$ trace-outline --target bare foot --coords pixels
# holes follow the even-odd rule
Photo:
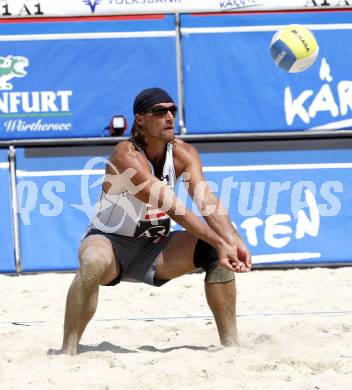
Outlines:
[[[73,356],[77,354],[77,350],[73,350],[63,349],[58,350],[50,348],[47,352],[47,355],[53,356],[54,355],[63,355],[61,354]]]
[[[240,345],[239,341],[238,341],[237,337],[223,337],[221,340],[221,342],[222,346],[226,348],[229,347],[239,347]]]

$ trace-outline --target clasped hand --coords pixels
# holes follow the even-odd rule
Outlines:
[[[220,265],[232,271],[239,273],[250,272],[252,264],[251,255],[249,251],[241,239],[235,241],[235,243],[230,245],[224,241],[218,246],[217,251],[219,265]]]

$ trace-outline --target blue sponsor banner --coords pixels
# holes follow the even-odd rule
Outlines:
[[[5,272],[9,273],[16,272],[14,253],[13,234],[13,229],[11,215],[10,190],[9,171],[7,151],[3,150],[0,150],[0,204],[1,213],[0,224],[0,240],[1,244],[0,251],[0,272]]]
[[[100,192],[101,184],[96,182],[103,174],[105,161],[108,156],[107,149],[79,147],[81,148],[67,148],[58,152],[48,149],[17,149],[17,171],[20,233],[21,241],[22,272],[60,270],[75,270],[78,266],[78,251],[81,239],[95,210],[95,204]],[[88,172],[83,170],[87,168]]]
[[[31,23],[32,30],[26,24],[11,25],[7,33],[1,25],[2,37],[0,56],[0,139],[49,138],[103,136],[104,130],[113,115],[125,115],[130,128],[133,120],[132,106],[134,98],[139,91],[146,87],[158,86],[167,89],[177,102],[176,56],[174,16],[162,16],[141,20],[118,20],[114,22],[67,23]]]
[[[244,132],[296,131],[325,129],[330,130],[352,128],[352,78],[349,70],[352,59],[352,45],[346,45],[352,38],[352,12],[325,12],[323,13],[300,13],[256,15],[217,15],[207,16],[185,15],[181,17],[185,95],[185,111],[187,133],[221,133]],[[271,57],[269,47],[275,31],[285,25],[294,23],[308,25],[316,36],[320,49],[318,58],[311,68],[304,72],[295,74],[287,73],[276,66]]]
[[[352,263],[352,251],[349,244],[352,231],[352,149],[332,149],[330,150],[314,150],[231,152],[203,152],[201,155],[204,167],[204,174],[212,189],[221,200],[252,253],[254,264],[263,266],[323,264],[345,264]],[[196,208],[187,196],[183,185],[179,185],[176,190],[180,198],[199,215]],[[174,229],[181,228],[176,225]]]
[[[338,142],[330,140],[326,142],[309,140],[302,143],[272,141],[266,150],[262,144],[243,144],[229,143],[196,145],[200,151],[206,180],[225,206],[252,253],[255,264],[268,266],[346,264],[352,263],[352,251],[349,244],[352,231],[352,143],[344,141]],[[23,272],[50,270],[72,270],[78,267],[78,251],[80,240],[93,216],[100,191],[105,162],[113,147],[96,147],[86,148],[78,147],[58,150],[33,148],[17,150],[17,171],[22,263]],[[197,213],[182,184],[177,186],[176,194]],[[174,230],[181,227],[173,225]]]

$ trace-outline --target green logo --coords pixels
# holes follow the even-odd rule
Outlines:
[[[29,65],[29,61],[26,57],[10,55],[6,57],[0,57],[0,90],[13,90],[13,85],[8,81],[14,78],[21,78],[27,75],[25,68]]]

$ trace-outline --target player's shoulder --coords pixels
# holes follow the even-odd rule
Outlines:
[[[144,158],[143,156],[136,147],[131,141],[126,140],[120,142],[115,146],[110,158],[115,165],[126,168],[127,167],[136,164],[144,164]]]
[[[122,159],[128,158],[134,155],[135,153],[137,156],[137,152],[136,148],[133,143],[127,140],[126,141],[122,141],[120,142],[115,146],[111,156],[115,161],[124,160]]]
[[[188,160],[198,156],[198,152],[196,148],[192,145],[180,139],[176,139],[174,145],[174,154],[177,159],[177,157],[179,158]]]
[[[178,175],[193,168],[191,167],[201,167],[201,163],[199,155],[197,149],[192,145],[188,143],[178,139],[175,143],[173,150],[174,156],[174,163],[175,169]]]
[[[126,153],[131,152],[137,151],[137,150],[134,144],[129,140],[123,140],[125,141],[120,141],[116,146],[115,144],[114,152]]]

